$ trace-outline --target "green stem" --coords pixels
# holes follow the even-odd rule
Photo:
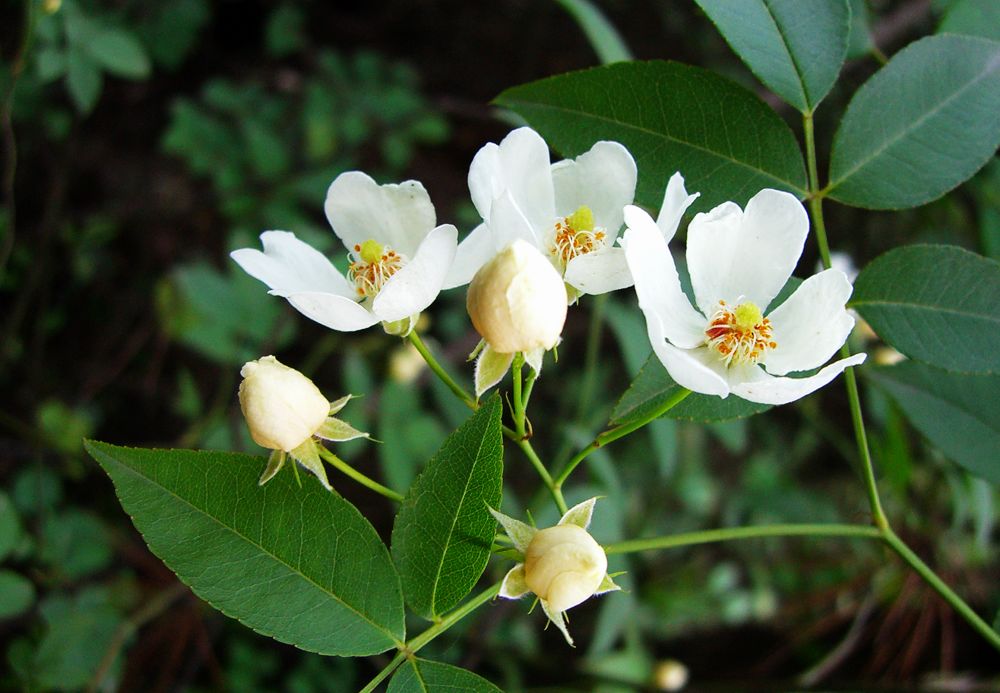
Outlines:
[[[452,378],[438,361],[434,357],[421,339],[416,330],[412,330],[407,337],[409,341],[417,350],[431,369],[444,384],[465,404],[474,411],[478,409],[478,404],[475,399],[470,395],[459,385]]]
[[[407,659],[413,656],[422,648],[434,639],[446,631],[470,613],[495,597],[499,592],[502,582],[497,582],[472,599],[448,614],[425,631],[405,644],[403,649],[362,689],[360,693],[372,693],[380,683],[384,680]]]
[[[566,464],[555,480],[556,489],[560,489],[566,480],[573,471],[585,458],[598,449],[635,431],[661,416],[685,399],[692,392],[685,388],[678,388],[662,405],[649,415],[639,420],[611,428],[600,434],[592,443],[582,450]]]
[[[512,372],[513,393],[512,414],[515,426],[515,431],[520,439],[525,439],[525,416],[524,403],[522,393],[522,372],[524,360],[522,354],[518,352],[513,359]]]
[[[726,541],[754,538],[788,536],[833,536],[878,539],[883,536],[877,528],[864,525],[840,524],[778,524],[761,526],[725,528],[643,539],[624,541],[604,547],[607,554],[632,553],[636,552]]]
[[[555,482],[528,440],[518,437],[513,440],[529,460],[547,487],[561,514],[565,514],[568,509],[567,505],[562,494],[560,486]]]
[[[338,457],[322,445],[318,446],[320,456],[341,472],[373,491],[387,498],[396,502],[402,502],[404,497],[399,493],[380,484],[369,477],[358,471]]]

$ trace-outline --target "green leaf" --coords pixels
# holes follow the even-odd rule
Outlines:
[[[92,111],[100,95],[103,84],[103,79],[101,71],[94,59],[80,49],[73,46],[68,53],[68,65],[66,77],[66,85],[70,95],[78,111],[85,115]]]
[[[850,0],[851,18],[851,24],[847,55],[848,59],[860,58],[870,52],[873,46],[870,33],[869,11],[866,0]]]
[[[132,79],[143,79],[149,76],[151,71],[151,61],[143,46],[131,32],[113,27],[102,27],[85,46],[90,56],[108,72],[117,76]]]
[[[618,32],[597,6],[588,0],[556,0],[571,15],[586,35],[601,62],[607,64],[634,59],[630,51]]]
[[[454,693],[460,691],[464,693],[503,693],[500,689],[485,679],[469,671],[457,667],[420,658],[411,658],[393,674],[386,693]]]
[[[21,574],[7,570],[0,570],[0,620],[17,616],[28,610],[35,601],[35,589],[33,583]]]
[[[654,61],[623,63],[560,75],[508,89],[498,96],[495,103],[521,114],[552,146],[565,156],[577,156],[599,140],[615,140],[629,148],[640,171],[636,196],[638,203],[658,210],[668,178],[679,169],[685,177],[688,190],[702,192],[695,206],[703,210],[728,200],[746,200],[764,187],[784,189],[803,197],[806,183],[802,156],[793,132],[772,110],[750,91],[708,70],[672,62]]]
[[[845,58],[850,32],[850,8],[845,0],[744,0],[740,2],[729,0],[695,0],[717,27],[732,48],[762,82],[784,100],[802,112],[812,112],[833,86]]]
[[[674,382],[655,355],[648,358],[642,369],[616,405],[611,417],[611,422],[617,425],[631,423],[645,419],[672,397],[680,387]],[[672,419],[681,419],[708,423],[748,417],[770,409],[771,405],[751,402],[732,395],[724,399],[719,397],[693,393],[663,415]]]
[[[960,0],[949,7],[938,29],[938,33],[951,33],[982,37],[996,41],[1000,41],[1000,4],[995,0]]]
[[[22,531],[19,515],[14,505],[6,493],[0,491],[0,561],[7,557],[16,547],[21,537]]]
[[[1000,44],[982,39],[955,35],[938,35],[919,40],[898,53],[855,93],[835,136],[831,158],[829,196],[848,205],[877,209],[899,209],[920,205],[937,198],[969,178],[993,156],[1000,142]]]
[[[70,579],[77,579],[99,572],[108,566],[114,557],[114,553],[106,527],[96,515],[72,507],[60,512],[46,517],[43,526],[43,540],[40,547],[40,559],[51,567],[53,571]]]
[[[472,589],[486,567],[496,526],[488,508],[500,506],[503,468],[503,452],[500,421],[502,410],[499,395],[494,395],[456,431],[446,439],[441,448],[409,490],[396,518],[392,534],[392,556],[400,573],[407,604],[417,613],[428,618],[433,618],[455,606]]]
[[[889,251],[864,268],[857,278],[849,306],[858,311],[882,339],[906,356],[949,370],[967,372],[1000,373],[1000,263],[954,246],[936,245],[911,245]]]
[[[121,503],[151,548],[194,592],[227,615],[264,634],[311,652],[349,656],[374,654],[397,646],[404,638],[404,614],[399,582],[386,548],[368,521],[348,501],[310,481],[299,488],[292,474],[279,475],[263,488],[257,484],[264,460],[246,455],[197,451],[134,449],[87,441],[87,449],[112,478]]]
[[[869,369],[868,377],[893,398],[914,426],[949,457],[969,471],[994,483],[1000,483],[1000,457],[997,453],[1000,448],[1000,375],[973,375],[952,373],[914,362],[904,362],[895,366]]]

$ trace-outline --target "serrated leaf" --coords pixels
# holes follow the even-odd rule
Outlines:
[[[458,604],[475,585],[486,566],[497,526],[488,508],[500,506],[503,468],[503,451],[500,419],[502,411],[499,395],[494,395],[456,431],[449,436],[407,493],[395,521],[391,540],[392,556],[399,571],[407,604],[417,613],[432,619]]]
[[[869,375],[873,382],[893,398],[913,425],[950,458],[971,472],[996,484],[1000,481],[1000,375],[973,375],[952,373],[914,362],[903,362],[895,366],[870,369]]]
[[[648,358],[642,369],[616,405],[611,417],[611,423],[618,425],[639,421],[648,417],[673,396],[681,388],[671,378],[655,355]],[[681,419],[708,423],[748,417],[770,409],[771,405],[751,402],[732,395],[724,399],[715,396],[692,393],[663,416],[673,419]]]
[[[312,482],[299,487],[291,474],[279,475],[262,488],[256,483],[264,460],[249,455],[181,450],[151,450],[127,448],[89,441],[86,448],[112,478],[120,501],[151,548],[194,592],[219,610],[259,632],[302,649],[329,655],[357,656],[378,653],[397,646],[404,638],[404,613],[400,585],[385,546],[367,520],[347,501]]]
[[[420,658],[411,658],[395,672],[388,686],[387,693],[455,693],[459,691],[463,693],[503,693],[500,689],[485,679],[469,671],[457,667]]]
[[[802,112],[812,112],[833,86],[845,58],[850,32],[850,8],[845,0],[744,0],[736,3],[731,0],[696,0],[734,50],[760,80],[785,101]]]
[[[1000,41],[1000,4],[995,0],[959,0],[948,8],[938,29],[938,33],[953,33],[974,36]]]
[[[788,190],[803,198],[806,184],[802,156],[793,132],[767,105],[745,88],[708,70],[673,62],[653,61],[622,63],[564,74],[508,89],[498,96],[495,103],[518,113],[564,156],[578,156],[599,140],[615,140],[626,146],[635,158],[639,173],[636,200],[649,208],[659,208],[667,180],[676,171],[682,172],[689,190],[702,192],[693,209],[706,209],[727,200],[744,200],[766,187]]]
[[[898,53],[854,94],[834,138],[830,168],[829,196],[846,204],[875,209],[897,209],[918,206],[939,197],[973,175],[994,155],[1000,142],[1000,43],[965,36],[941,35],[923,38]]]
[[[143,79],[149,76],[151,69],[151,61],[143,46],[133,34],[126,30],[110,27],[103,27],[95,33],[92,39],[85,44],[85,48],[89,55],[108,72],[117,76],[132,79]]]
[[[906,356],[949,370],[968,372],[997,373],[1000,369],[1000,263],[954,246],[936,245],[911,245],[889,251],[864,268],[857,278],[849,306],[858,311],[882,339]]]

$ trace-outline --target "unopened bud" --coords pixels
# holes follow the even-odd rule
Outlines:
[[[525,553],[525,581],[532,592],[542,599],[546,600],[553,611],[560,612],[579,604],[591,596],[599,589],[607,570],[607,557],[602,547],[582,528],[572,523],[539,530],[532,539]]]
[[[475,328],[495,352],[503,353],[529,352],[539,348],[550,349],[557,345],[565,321],[568,301],[563,279],[545,257],[532,245],[519,239],[499,253],[478,271],[469,286],[467,297],[467,308]]]
[[[686,666],[677,660],[669,659],[661,662],[657,665],[654,674],[654,678],[655,684],[659,690],[670,692],[679,691],[685,687],[689,678],[689,672]]]
[[[326,420],[330,412],[330,404],[311,380],[298,371],[282,364],[274,356],[266,356],[254,361],[247,362],[241,369],[242,382],[239,389],[239,400],[252,437],[255,442],[265,448],[290,452],[310,438]]]

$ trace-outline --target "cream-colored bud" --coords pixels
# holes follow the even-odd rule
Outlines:
[[[525,552],[524,572],[526,585],[540,598],[546,600],[551,610],[561,612],[581,603],[596,592],[604,579],[607,571],[607,558],[603,549],[590,535],[587,531],[574,524],[565,524],[539,530],[532,539]]]
[[[670,692],[679,691],[685,687],[689,678],[689,672],[686,666],[677,660],[669,659],[661,662],[656,666],[654,673],[654,678],[655,684],[659,690]]]
[[[499,253],[476,273],[468,288],[467,307],[474,326],[493,350],[499,353],[529,352],[539,348],[550,349],[557,345],[565,321],[568,301],[563,279],[547,259],[532,245],[522,240],[517,240]]]
[[[239,400],[253,440],[262,447],[290,452],[310,438],[326,420],[330,411],[330,404],[311,380],[298,371],[282,364],[274,356],[266,356],[254,361],[247,362],[241,369],[243,380],[239,389]]]

